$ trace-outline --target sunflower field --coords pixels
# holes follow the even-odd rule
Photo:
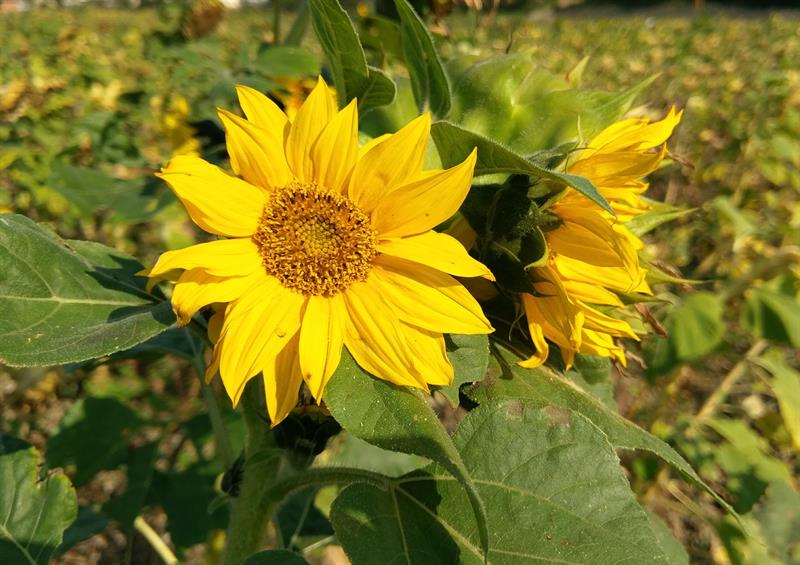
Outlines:
[[[800,14],[685,4],[627,12],[604,5],[558,8],[545,2],[444,2],[305,0],[231,9],[216,0],[190,0],[126,9],[82,7],[0,11],[0,564],[424,565],[553,563],[779,565],[800,561]]]

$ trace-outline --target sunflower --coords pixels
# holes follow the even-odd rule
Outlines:
[[[529,367],[539,366],[546,360],[549,352],[548,340],[558,345],[564,362],[569,368],[577,352],[608,357],[626,365],[624,349],[616,343],[616,338],[638,338],[629,324],[600,311],[625,307],[617,293],[653,294],[645,280],[645,270],[640,266],[637,252],[644,244],[624,226],[624,222],[646,211],[650,207],[640,196],[649,186],[642,178],[656,169],[667,153],[666,142],[682,116],[672,108],[663,120],[651,123],[644,119],[628,119],[611,125],[594,138],[575,160],[566,167],[566,172],[589,178],[614,209],[616,217],[596,207],[576,191],[569,189],[545,211],[551,229],[543,233],[549,251],[543,265],[530,269],[535,294],[522,293],[521,300],[536,353],[520,364]]]
[[[366,372],[393,383],[429,390],[429,385],[448,385],[454,374],[446,355],[443,333],[482,334],[493,331],[476,300],[452,276],[493,278],[490,272],[451,237],[432,229],[456,212],[470,188],[476,157],[474,150],[463,163],[446,170],[422,170],[431,120],[424,114],[396,132],[358,147],[358,114],[355,100],[338,112],[326,84],[321,78],[292,121],[271,101],[255,89],[236,87],[246,120],[222,109],[218,112],[226,131],[233,176],[197,157],[177,156],[158,175],[169,184],[199,228],[223,238],[162,254],[149,273],[150,280],[175,280],[172,303],[180,324],[186,324],[199,309],[213,305],[217,312],[210,320],[210,334],[216,339],[208,377],[218,372],[229,396],[236,405],[248,380],[261,373],[272,426],[282,421],[296,404],[302,382],[318,402],[339,362],[343,345]]]

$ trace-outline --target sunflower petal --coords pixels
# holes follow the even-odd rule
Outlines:
[[[301,374],[316,401],[321,401],[324,388],[333,373],[339,365],[344,336],[344,330],[346,315],[345,305],[341,294],[329,298],[318,296],[309,297],[300,332],[299,351]]]
[[[317,84],[298,111],[292,124],[286,142],[286,155],[288,163],[295,176],[302,182],[310,182],[314,180],[314,166],[311,149],[323,130],[336,114],[336,107],[330,92],[324,80],[320,76]]]
[[[237,404],[246,383],[249,379],[262,370],[269,359],[273,359],[284,347],[299,329],[305,298],[299,294],[284,288],[276,279],[266,278],[263,284],[251,290],[238,300],[230,303],[226,311],[221,336],[225,346],[221,350],[220,373],[224,385],[234,404]]]
[[[357,362],[363,369],[375,376],[401,386],[410,386],[428,390],[426,383],[418,378],[409,361],[413,357],[399,329],[402,323],[395,312],[384,301],[379,290],[367,282],[354,284],[343,293],[348,314],[344,337],[344,344]]]
[[[351,200],[367,213],[371,212],[391,191],[418,175],[422,170],[431,124],[430,115],[426,113],[415,119],[395,133],[385,138],[377,138],[368,144],[354,169],[350,179],[348,194]]]
[[[245,181],[229,175],[217,167],[197,157],[187,156],[177,156],[171,160],[166,168],[155,175],[165,180],[184,205],[193,221],[206,232],[232,237],[245,237],[254,234],[263,209],[265,198],[263,191]]]
[[[209,274],[220,277],[246,276],[262,269],[262,261],[256,246],[250,238],[231,239],[219,240],[194,245],[183,249],[165,252],[160,256],[155,265],[148,273],[148,277],[167,278],[163,275],[175,270],[187,270],[201,268]]]
[[[377,245],[377,250],[382,253],[403,259],[426,265],[451,275],[462,277],[483,277],[494,281],[494,277],[487,267],[470,256],[458,240],[446,234],[429,231],[418,235],[401,238],[379,241]]]
[[[441,333],[484,334],[491,333],[493,329],[483,313],[479,304],[461,284],[450,276],[432,268],[382,254],[376,261],[368,282],[378,288],[384,298],[404,321],[428,330]]]
[[[533,343],[537,351],[532,356],[525,360],[518,361],[519,365],[526,368],[535,368],[540,366],[546,361],[549,354],[549,346],[544,336],[542,326],[536,322],[536,311],[534,310],[530,315],[526,314],[528,328]],[[523,304],[526,300],[530,301],[530,295],[522,294]]]
[[[470,188],[477,154],[474,149],[464,162],[447,170],[426,172],[420,178],[396,189],[376,206],[372,216],[373,226],[381,239],[413,235],[428,231],[452,216],[462,204]]]
[[[268,359],[262,370],[267,409],[273,428],[284,420],[297,404],[299,391],[303,379],[299,363],[299,354],[298,350],[299,336],[299,331],[275,356]]]
[[[242,277],[221,277],[210,275],[204,270],[200,268],[184,271],[175,285],[171,299],[174,310],[178,318],[178,325],[182,326],[188,324],[194,314],[199,310],[213,303],[219,302],[224,303],[230,302],[239,298],[251,287],[267,275],[258,272]]]
[[[288,118],[276,104],[264,94],[250,87],[243,85],[236,85],[239,103],[249,121],[280,141],[278,145],[283,147],[283,139],[288,122]]]
[[[232,167],[235,173],[251,183],[267,190],[288,185],[293,180],[284,151],[284,134],[275,128],[263,129],[251,122],[223,109],[218,109],[218,114],[226,133],[226,143]]]
[[[355,98],[345,108],[338,112],[322,131],[319,136],[311,151],[311,157],[314,164],[314,176],[317,183],[322,186],[340,193],[345,191],[345,182],[356,163],[358,152],[358,112]]]

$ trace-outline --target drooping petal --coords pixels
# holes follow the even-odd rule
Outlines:
[[[419,234],[432,229],[452,216],[462,204],[470,188],[478,151],[474,150],[464,162],[447,170],[429,171],[419,176],[418,180],[414,180],[395,189],[376,206],[372,215],[373,226],[380,238],[385,239]]]
[[[451,275],[462,277],[483,277],[494,281],[494,277],[487,267],[470,256],[458,240],[446,234],[429,231],[417,235],[379,241],[377,245],[377,250],[382,253],[428,266]]]
[[[246,382],[261,370],[270,359],[274,359],[299,329],[305,300],[303,296],[285,288],[275,279],[269,278],[261,285],[252,289],[238,300],[230,303],[226,311],[221,337],[224,341],[220,361],[220,374],[224,385],[234,404],[237,404]]]
[[[284,134],[276,128],[264,129],[251,122],[222,109],[218,109],[218,115],[226,131],[226,143],[232,167],[235,173],[241,176],[247,181],[268,191],[272,189],[288,185],[293,180],[284,151]]]
[[[542,326],[536,322],[537,315],[537,311],[533,310],[531,314],[526,316],[530,335],[536,351],[532,356],[525,360],[517,361],[520,366],[528,368],[535,368],[540,366],[546,361],[549,354],[549,346],[544,336]],[[523,295],[523,302],[526,300],[525,295]]]
[[[323,130],[337,113],[333,98],[324,80],[320,77],[317,84],[299,110],[291,126],[286,142],[286,157],[292,172],[302,182],[310,182],[314,180],[314,167],[311,150]]]
[[[485,334],[493,332],[493,328],[484,315],[480,306],[463,286],[449,275],[429,267],[386,255],[377,257],[373,270],[367,282],[379,290],[386,302],[396,311],[399,318],[409,323],[434,332],[470,334]]]
[[[554,257],[552,262],[562,279],[568,279],[624,292],[647,292],[644,279],[646,272],[638,267],[631,269],[624,267],[600,267],[562,255]]]
[[[614,336],[631,338],[638,341],[639,337],[635,333],[629,324],[623,320],[613,318],[585,304],[579,303],[584,313],[584,328],[590,330],[603,333]]]
[[[346,107],[336,114],[322,131],[311,150],[311,156],[314,166],[314,180],[321,186],[342,193],[346,191],[345,182],[356,164],[358,152],[358,116],[356,99],[353,99]]]
[[[332,297],[314,296],[309,297],[300,332],[299,351],[301,374],[314,398],[320,402],[325,385],[339,364],[344,337],[344,330],[347,314],[342,294],[337,294]]]
[[[572,299],[581,301],[589,304],[610,305],[622,307],[624,304],[619,296],[597,284],[592,284],[568,279],[561,281],[567,293]]]
[[[259,218],[263,210],[265,199],[263,191],[243,180],[230,176],[217,167],[197,157],[187,156],[179,156],[172,159],[166,168],[155,175],[165,180],[184,205],[193,221],[206,232],[231,237],[246,237],[255,233]]]
[[[370,143],[368,148],[359,159],[350,178],[348,195],[350,199],[358,205],[361,210],[369,213],[393,190],[418,175],[422,170],[431,123],[430,115],[426,113],[413,120],[395,133],[385,138],[378,138]]]
[[[250,238],[231,239],[219,240],[194,245],[180,250],[168,251],[162,254],[147,275],[151,278],[162,278],[171,271],[201,268],[209,274],[220,277],[235,277],[246,276],[259,270],[263,270],[261,257],[256,246]]]
[[[194,314],[199,310],[213,303],[220,302],[225,303],[233,301],[240,297],[251,287],[259,281],[267,277],[266,273],[258,272],[242,277],[222,277],[211,275],[201,268],[196,268],[183,272],[175,285],[171,299],[172,306],[178,318],[178,325],[182,326],[188,324]]]
[[[402,323],[395,312],[384,301],[378,289],[367,283],[355,283],[343,293],[348,316],[345,327],[344,344],[357,362],[363,369],[377,377],[402,386],[410,386],[428,390],[426,383],[420,379],[412,368],[409,360],[413,358],[413,354],[408,351],[407,344],[399,330]]]
[[[267,359],[263,367],[262,372],[267,408],[273,428],[283,421],[297,404],[299,391],[303,379],[300,368],[298,347],[299,341],[299,331],[292,338],[276,355]]]
[[[288,118],[284,113],[269,97],[254,89],[244,85],[236,85],[236,89],[240,106],[244,112],[247,120],[262,129],[268,135],[278,141],[278,146],[283,147],[285,129],[288,123]]]
[[[547,232],[546,238],[549,246],[558,256],[563,255],[599,267],[616,267],[632,265],[637,262],[635,250],[632,249],[623,236],[614,230],[612,223],[595,210],[570,206],[554,206],[553,211],[564,222],[554,230]]]

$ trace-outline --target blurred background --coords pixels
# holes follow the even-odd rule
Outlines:
[[[673,444],[743,516],[753,533],[749,538],[705,496],[678,480],[645,454],[622,454],[633,488],[649,508],[664,519],[695,563],[746,564],[800,563],[800,498],[797,477],[800,442],[800,77],[800,13],[797,1],[743,1],[733,2],[415,0],[445,57],[523,52],[533,64],[565,76],[579,69],[583,86],[617,92],[654,76],[631,114],[660,118],[673,103],[686,112],[669,147],[673,160],[653,175],[649,196],[691,212],[653,230],[645,253],[672,274],[657,289],[657,301],[640,308],[653,336],[630,347],[630,366],[613,370],[613,382],[598,382],[593,392],[617,404],[621,414]],[[0,213],[14,212],[51,225],[64,238],[97,240],[152,263],[161,250],[189,245],[201,238],[165,186],[151,175],[174,154],[196,153],[223,164],[224,141],[214,107],[235,108],[234,84],[243,83],[267,92],[289,112],[298,107],[321,69],[322,58],[300,1],[194,0],[168,3],[140,0],[91,2],[0,0]],[[143,345],[148,357],[131,361],[122,355],[88,364],[48,369],[0,368],[0,431],[22,437],[43,450],[48,466],[65,468],[79,489],[81,518],[69,531],[57,563],[160,563],[132,521],[140,512],[188,563],[213,563],[218,556],[226,509],[215,506],[215,480],[223,470],[214,453],[201,387],[185,351],[196,345],[164,341]],[[302,548],[313,563],[345,563],[341,550],[314,512],[325,512],[325,492],[303,494],[283,511],[293,533],[284,542]],[[392,54],[399,44],[391,1],[346,2],[371,61],[401,75],[406,71]],[[341,435],[323,456],[326,460],[403,471],[420,463],[405,456],[389,456]],[[237,451],[241,447],[241,424],[227,407],[224,412]],[[444,418],[453,417],[446,402],[438,403]]]

